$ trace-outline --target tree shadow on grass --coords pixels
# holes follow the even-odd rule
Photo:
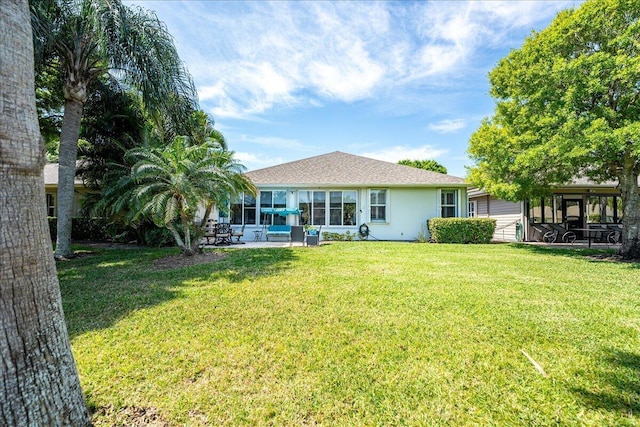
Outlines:
[[[517,249],[536,254],[547,255],[587,260],[591,262],[611,262],[620,263],[630,269],[640,269],[640,262],[635,262],[623,260],[618,256],[616,249],[605,249],[585,248],[579,247],[575,248],[559,247],[555,247],[551,245],[536,245],[521,243],[512,243],[511,246]]]
[[[601,368],[599,381],[590,388],[572,388],[573,392],[580,396],[586,404],[595,409],[601,409],[609,411],[616,411],[631,416],[640,414],[640,354],[625,351],[611,350],[605,359],[606,365]]]
[[[151,307],[181,297],[184,288],[195,281],[212,281],[225,280],[231,283],[237,283],[243,280],[272,275],[288,267],[297,256],[292,248],[273,248],[224,251],[226,256],[212,259],[210,263],[189,266],[167,270],[154,268],[154,262],[159,258],[177,254],[177,249],[155,249],[142,248],[122,250],[102,250],[86,251],[78,258],[58,263],[57,265],[64,310],[70,337],[75,337],[89,331],[107,328],[135,311]]]

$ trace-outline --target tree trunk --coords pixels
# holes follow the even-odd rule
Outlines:
[[[179,248],[184,251],[185,249],[185,245],[178,231],[173,224],[167,224],[166,227],[171,233],[174,238],[174,240]]]
[[[623,226],[622,235],[622,243],[620,252],[624,259],[640,259],[640,207],[638,191],[638,174],[634,172],[633,167],[626,167],[619,181],[624,212],[622,222]]]
[[[196,252],[196,248],[192,247],[197,243],[196,241],[192,242],[191,237],[191,229],[190,231],[191,221],[183,213],[181,216],[182,224],[184,231],[185,238],[184,241],[185,247],[184,256],[193,256]]]
[[[33,52],[28,0],[3,0],[0,16],[0,115],[0,186],[0,353],[2,364],[0,371],[0,425],[15,426],[73,425],[78,426],[90,425],[90,420],[85,406],[62,312],[61,299],[46,218],[43,172],[44,150],[39,134],[34,95]]]
[[[76,172],[77,149],[80,130],[83,104],[79,101],[74,99],[66,99],[60,140],[57,205],[57,234],[55,256],[57,258],[72,256],[71,243],[71,234],[75,188],[74,184]]]

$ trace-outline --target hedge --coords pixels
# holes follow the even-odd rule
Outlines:
[[[496,220],[488,218],[433,218],[428,221],[428,226],[431,236],[432,241],[439,243],[490,243],[496,228]]]
[[[171,234],[166,228],[160,228],[149,222],[143,222],[135,227],[122,225],[114,222],[106,218],[72,218],[72,231],[71,239],[77,241],[116,242],[124,243],[133,242],[144,245],[155,247],[171,245],[175,244]],[[49,229],[52,242],[56,242],[57,232],[57,217],[48,217]]]
[[[107,233],[107,229],[109,225],[107,220],[102,218],[72,218],[72,222],[71,239],[77,240],[104,241],[108,239]],[[49,229],[52,241],[55,242],[57,234],[57,217],[48,217]]]

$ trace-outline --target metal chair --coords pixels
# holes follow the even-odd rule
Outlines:
[[[234,236],[236,238],[236,242],[234,243],[239,244],[244,242],[240,242],[241,237],[245,236],[244,235],[245,224],[244,223],[239,231],[237,231],[232,229],[231,234],[231,239],[232,241]]]

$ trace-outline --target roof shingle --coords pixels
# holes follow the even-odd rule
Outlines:
[[[279,165],[256,170],[246,173],[256,186],[273,185],[335,186],[352,186],[356,185],[377,186],[462,186],[466,185],[464,179],[457,177],[407,166],[336,151],[326,154],[290,162]]]

